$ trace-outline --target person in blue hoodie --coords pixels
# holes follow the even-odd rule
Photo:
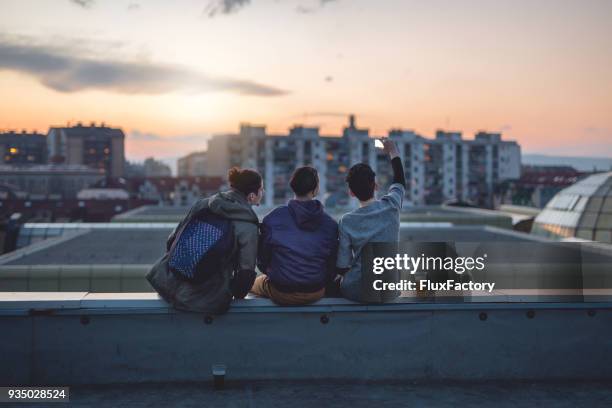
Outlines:
[[[322,203],[315,199],[319,190],[319,180],[317,170],[309,165],[296,169],[291,178],[290,185],[295,195],[294,199],[270,212],[262,221],[258,253],[258,266],[262,274],[255,279],[251,292],[259,296],[266,297],[281,305],[301,305],[315,302],[324,296],[325,288],[336,275],[335,264],[338,245],[338,223],[324,211]]]

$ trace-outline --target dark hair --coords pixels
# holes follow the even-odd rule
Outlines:
[[[232,167],[228,172],[228,179],[231,187],[241,192],[246,196],[251,193],[257,194],[262,184],[262,178],[257,171],[250,169],[241,169],[237,167]]]
[[[305,166],[298,168],[294,171],[290,181],[290,185],[293,191],[298,197],[302,197],[316,189],[319,183],[319,179],[317,170],[310,166]]]
[[[370,199],[374,196],[375,182],[375,173],[369,165],[364,163],[359,163],[350,168],[346,178],[348,184],[350,189],[357,198],[361,201],[366,201]]]

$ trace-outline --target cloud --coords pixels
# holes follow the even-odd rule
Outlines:
[[[141,61],[122,61],[109,58],[102,60],[74,56],[61,48],[34,44],[22,41],[18,43],[8,41],[0,37],[0,70],[9,70],[24,73],[32,76],[45,86],[54,90],[68,93],[91,89],[95,89],[127,94],[159,94],[177,91],[196,93],[227,91],[245,95],[266,96],[278,96],[288,94],[285,90],[248,80],[213,77],[181,67]]]
[[[210,18],[212,18],[218,15],[226,15],[234,13],[238,11],[251,3],[251,0],[210,0],[203,13]],[[298,4],[295,9],[297,13],[304,14],[313,14],[316,10],[317,6],[306,6],[302,4]],[[323,7],[327,4],[338,1],[339,0],[318,0],[318,6]]]
[[[225,15],[233,13],[237,11],[250,3],[250,0],[213,0],[209,2],[209,3],[204,12],[210,18],[214,17],[220,14],[225,14]]]
[[[300,14],[312,14],[316,12],[318,8],[324,7],[327,4],[337,1],[338,0],[319,0],[317,8],[316,4],[315,6],[306,6],[302,4],[301,4],[296,7],[296,12]]]
[[[83,8],[91,8],[94,4],[95,1],[93,0],[70,0],[70,2],[74,4]]]

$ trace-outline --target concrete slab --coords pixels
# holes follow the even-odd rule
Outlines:
[[[48,309],[79,309],[81,306],[80,302],[87,294],[87,292],[0,292],[0,312],[9,310]]]
[[[169,308],[170,306],[156,293],[88,293],[82,299],[80,303],[81,307],[87,309],[100,308],[104,309],[113,308],[137,308]]]

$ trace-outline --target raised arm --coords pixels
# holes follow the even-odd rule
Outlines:
[[[406,187],[406,184],[403,167],[397,146],[393,140],[386,138],[382,140],[384,151],[388,154],[390,158],[393,171],[393,179],[392,183],[396,183]]]

